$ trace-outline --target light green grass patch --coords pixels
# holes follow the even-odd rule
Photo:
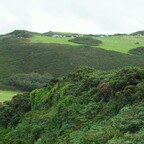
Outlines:
[[[63,44],[67,44],[75,46],[81,45],[79,44],[74,43],[72,42],[67,41],[72,38],[64,37],[57,38],[45,36],[34,35],[34,36],[30,38],[30,42],[35,43],[54,43]]]
[[[127,54],[129,50],[137,47],[144,46],[144,36],[132,36],[129,35],[125,36],[111,36],[95,37],[95,38],[102,41],[102,42],[103,43],[96,47],[107,49],[105,50],[111,50],[123,53],[126,53]],[[34,35],[34,36],[30,38],[30,42],[35,43],[54,43],[63,44],[67,44],[75,46],[79,46],[80,44],[75,43],[67,41],[71,39],[72,38],[64,37],[56,38],[52,37],[36,35]]]
[[[96,39],[101,40],[103,43],[97,47],[103,48],[107,50],[111,50],[120,52],[124,53],[128,53],[129,50],[137,47],[144,46],[144,36],[106,36],[102,37],[96,37]]]
[[[8,101],[12,99],[12,97],[16,95],[21,93],[22,92],[14,91],[0,90],[0,102]]]

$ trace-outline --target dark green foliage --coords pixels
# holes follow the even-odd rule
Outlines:
[[[68,40],[71,42],[74,42],[80,44],[82,44],[90,46],[97,46],[102,43],[100,40],[95,39],[88,37],[77,37],[73,39]]]
[[[19,74],[12,76],[8,79],[8,85],[15,87],[20,90],[23,91],[31,91],[35,89],[40,88],[44,86],[53,78],[52,75],[48,74],[49,73],[42,75],[41,75],[37,73],[30,73],[28,74]]]
[[[98,37],[107,36],[104,34],[86,34],[83,36],[88,37]]]
[[[138,55],[144,56],[144,47],[137,47],[137,48],[129,50],[129,53],[133,54]]]
[[[1,105],[0,108],[0,126],[4,126],[7,127],[9,125],[15,126],[19,123],[21,118],[22,118],[25,113],[31,110],[31,107],[28,95],[26,94],[22,94],[24,95],[18,95],[13,97],[13,98],[10,102],[6,102]]]
[[[118,71],[108,72],[101,71],[88,67],[78,67],[75,71],[60,79],[52,79],[45,88],[35,90],[29,94],[23,96],[21,95],[16,97],[10,102],[0,106],[0,135],[5,136],[1,138],[2,143],[13,144],[17,143],[28,144],[34,143],[41,144],[55,144],[59,143],[66,144],[89,144],[93,143],[100,144],[106,143],[113,144],[122,143],[126,144],[127,142],[135,144],[139,143],[143,144],[144,142],[143,138],[144,134],[144,122],[143,118],[144,114],[144,69],[128,67],[122,69]],[[8,125],[10,127],[4,127]],[[12,113],[12,115],[8,115]]]
[[[103,49],[96,48],[92,48],[89,46],[79,46],[79,47],[67,45],[57,44],[38,44],[29,43],[29,39],[25,38],[8,38],[0,37],[0,68],[1,66],[0,73],[0,79],[1,83],[6,81],[8,77],[15,75],[19,73],[29,73],[33,72],[38,73],[43,75],[44,74],[49,73],[56,77],[62,76],[66,74],[78,66],[89,66],[94,67],[100,70],[109,70],[121,68],[125,66],[144,66],[144,56],[128,55],[112,51],[108,51]]]
[[[24,30],[14,30],[14,31],[5,35],[2,35],[2,37],[6,37],[7,38],[11,37],[20,38],[30,38],[31,37],[35,34],[36,35],[37,34],[41,35],[38,33],[32,32]]]
[[[144,31],[138,31],[131,34],[132,35],[139,36],[144,35]]]

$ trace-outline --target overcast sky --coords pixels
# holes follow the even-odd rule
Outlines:
[[[144,0],[0,0],[0,34],[8,33],[16,29],[21,29],[39,32],[57,31],[64,32],[70,32],[98,34],[102,34],[125,33],[129,33],[140,30],[144,30]]]

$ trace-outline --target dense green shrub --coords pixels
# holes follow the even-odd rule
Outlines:
[[[101,41],[93,38],[87,37],[77,37],[69,40],[70,42],[74,42],[80,44],[82,44],[90,46],[97,46],[102,43]]]
[[[0,125],[3,126],[7,126],[11,124],[12,126],[16,126],[20,121],[21,117],[22,118],[24,114],[25,113],[31,110],[31,105],[30,103],[28,94],[22,94],[24,95],[19,94],[21,95],[14,96],[12,100],[10,102],[6,102],[0,106]]]
[[[129,50],[129,53],[133,54],[138,55],[144,56],[144,47],[137,47],[137,48]]]
[[[29,38],[33,36],[35,34],[39,34],[37,33],[24,30],[14,30],[13,32],[6,34],[6,38],[8,35],[9,37],[22,38]]]
[[[99,71],[88,67],[80,67],[63,78],[51,80],[47,86],[43,88],[34,90],[30,94],[22,95],[13,98],[13,100],[0,105],[0,133],[3,137],[1,139],[2,143],[14,144],[15,143],[29,144],[33,143],[40,144],[58,144],[56,143],[65,144],[100,144],[107,143],[111,144],[124,143],[143,144],[144,128],[144,123],[143,119],[144,113],[144,69],[140,68],[127,67],[118,71],[108,72]]]
[[[8,79],[8,85],[15,87],[20,90],[25,91],[31,91],[37,88],[40,88],[48,84],[49,81],[53,78],[52,75],[48,74],[48,73],[44,75],[41,75],[37,73],[31,73],[27,74],[19,74],[12,76]]]

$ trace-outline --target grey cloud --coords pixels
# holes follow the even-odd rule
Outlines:
[[[144,9],[143,10],[144,0],[0,0],[0,33],[6,33],[11,31],[15,29],[24,29],[36,31],[41,32],[52,30],[59,31],[66,31],[86,33],[111,33],[124,32],[129,33],[138,30],[144,29],[144,21],[143,17]]]

